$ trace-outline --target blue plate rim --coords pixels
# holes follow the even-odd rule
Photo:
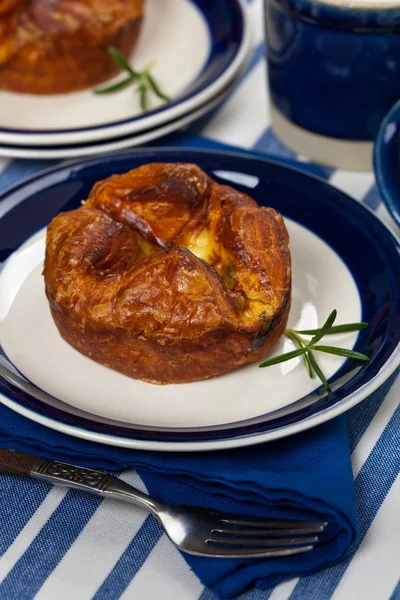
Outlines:
[[[400,227],[400,176],[398,173],[400,166],[399,162],[400,158],[399,152],[400,148],[400,100],[393,105],[381,123],[375,140],[373,158],[375,177],[380,194],[388,211],[398,226]]]
[[[400,342],[381,367],[379,373],[349,396],[307,418],[302,419],[294,424],[276,429],[272,428],[267,432],[238,432],[233,436],[224,436],[220,439],[188,441],[160,441],[151,436],[149,440],[128,438],[107,434],[99,434],[78,425],[71,426],[77,435],[91,440],[94,434],[99,442],[113,443],[112,438],[129,445],[154,449],[176,449],[197,450],[215,447],[229,447],[281,437],[315,425],[321,420],[326,420],[323,415],[331,415],[330,418],[347,410],[373,391],[392,373],[400,361]],[[289,167],[279,161],[262,158],[258,155],[251,157],[248,153],[215,151],[187,148],[164,148],[160,147],[113,154],[112,160],[140,159],[146,162],[146,158],[153,160],[155,156],[162,155],[167,158],[171,155],[197,156],[199,158],[209,156],[255,163],[260,163],[265,166],[274,166],[294,174],[310,185],[317,183],[325,188],[331,196],[336,196],[355,210],[360,210],[382,228],[400,253],[400,241],[389,228],[377,218],[369,208],[361,205],[345,194],[329,185],[325,180],[314,175],[305,174],[300,168]],[[8,210],[0,212],[0,218],[15,206],[28,198],[12,198],[15,194],[39,180],[46,180],[54,174],[68,170],[70,174],[77,170],[111,160],[109,155],[64,163],[46,170],[14,185],[0,195],[0,207]],[[18,412],[28,411],[31,419],[39,421],[49,420],[53,429],[57,422],[17,403],[11,399],[2,397],[0,400]],[[70,423],[64,423],[63,428],[71,428]]]

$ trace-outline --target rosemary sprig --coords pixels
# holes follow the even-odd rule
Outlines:
[[[326,335],[338,334],[343,333],[352,332],[362,330],[368,328],[368,323],[364,322],[355,323],[339,325],[331,327],[325,334]],[[319,332],[321,329],[315,329],[311,330],[300,330],[296,333],[308,335],[313,335]]]
[[[286,329],[285,334],[294,341],[298,343],[300,347],[306,347],[307,344],[295,330],[290,329]],[[303,358],[309,377],[314,379],[314,372],[312,368],[309,356],[307,352],[303,353]]]
[[[337,311],[333,310],[322,327],[318,329],[297,331],[290,328],[285,330],[285,334],[296,343],[300,346],[298,349],[283,354],[265,361],[258,366],[263,368],[286,361],[302,355],[308,373],[310,377],[317,376],[329,393],[331,391],[327,380],[318,364],[314,355],[314,351],[327,353],[363,361],[367,361],[371,358],[362,353],[344,348],[317,344],[326,335],[330,335],[358,331],[367,328],[368,324],[364,322],[345,324],[337,326],[333,326],[337,316]],[[305,340],[301,335],[308,335],[313,337],[309,341]]]
[[[148,110],[148,96],[150,91],[165,102],[171,101],[170,99],[160,88],[158,84],[149,72],[153,65],[149,65],[142,71],[135,71],[114,46],[109,46],[107,50],[114,62],[120,67],[121,71],[126,72],[128,76],[118,82],[107,87],[94,90],[94,94],[103,95],[117,92],[133,84],[137,84],[137,90],[140,100],[140,105],[143,111]]]

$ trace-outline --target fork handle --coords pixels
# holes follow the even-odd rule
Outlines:
[[[0,472],[29,477],[43,481],[54,485],[76,489],[100,496],[127,502],[147,509],[156,516],[163,509],[164,505],[147,495],[117,478],[100,471],[42,458],[10,450],[0,449]]]

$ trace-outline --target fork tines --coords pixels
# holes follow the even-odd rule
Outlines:
[[[222,518],[215,527],[211,529],[211,535],[205,542],[217,551],[221,551],[227,556],[244,556],[248,555],[269,557],[288,556],[310,551],[319,540],[318,535],[308,536],[303,534],[322,533],[327,525],[327,522],[283,521],[267,521],[251,519],[247,520],[231,518]]]

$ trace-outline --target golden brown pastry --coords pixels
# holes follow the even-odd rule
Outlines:
[[[114,45],[125,58],[129,56],[136,42],[141,26],[143,10],[143,0],[0,0],[0,88],[18,92],[38,94],[49,94],[70,92],[101,83],[117,73],[118,68],[107,52],[107,46]]]
[[[291,271],[287,232],[281,216],[272,208],[260,208],[254,200],[230,187],[217,184],[194,164],[149,164],[122,175],[115,175],[94,185],[86,203],[79,209],[56,216],[48,228],[44,275],[47,295],[54,320],[63,338],[83,354],[126,375],[155,383],[187,382],[212,377],[261,358],[282,333],[286,325],[291,299]]]

